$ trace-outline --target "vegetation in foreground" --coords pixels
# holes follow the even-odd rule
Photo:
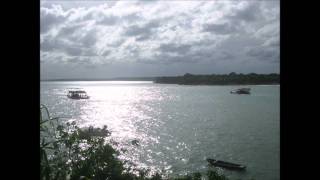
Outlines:
[[[225,74],[219,75],[221,74],[203,75],[196,75],[190,74],[188,73],[183,76],[161,77],[156,78],[155,83],[173,84],[190,85],[249,85],[270,84],[279,84],[280,82],[280,75],[275,73],[269,74],[258,74],[254,73],[246,74],[237,74],[233,72],[229,74]]]
[[[107,180],[158,180],[164,179],[183,180],[198,180],[202,179],[217,180],[227,180],[226,176],[220,174],[210,169],[205,175],[198,172],[189,175],[178,177],[169,178],[159,173],[153,175],[149,175],[147,170],[138,170],[137,173],[130,171],[130,168],[125,168],[123,162],[118,159],[119,152],[118,152],[109,144],[105,142],[105,137],[110,135],[110,133],[106,128],[102,129],[96,129],[93,131],[85,131],[77,127],[75,122],[64,125],[58,125],[58,119],[56,118],[43,120],[40,112],[40,131],[41,135],[40,148],[40,180],[62,180],[66,179],[75,180],[83,179],[90,180]]]

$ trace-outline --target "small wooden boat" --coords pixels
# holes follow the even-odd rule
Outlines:
[[[242,88],[234,90],[233,90],[229,93],[236,94],[250,94],[250,90],[252,89],[249,88]]]
[[[227,162],[213,159],[209,159],[209,157],[207,160],[211,165],[224,168],[234,170],[245,170],[246,168],[246,166],[238,164]]]

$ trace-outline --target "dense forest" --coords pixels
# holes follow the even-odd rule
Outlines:
[[[229,74],[220,74],[202,75],[198,75],[190,74],[188,73],[183,76],[165,77],[160,77],[156,78],[155,83],[171,84],[192,85],[249,85],[270,84],[279,84],[280,82],[280,75],[275,73],[267,74],[258,74],[254,73],[246,74],[238,74],[233,72]]]

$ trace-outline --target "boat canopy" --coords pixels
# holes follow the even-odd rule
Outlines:
[[[69,91],[69,93],[87,93],[85,91],[81,90],[73,90]]]

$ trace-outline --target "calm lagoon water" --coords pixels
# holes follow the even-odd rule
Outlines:
[[[183,174],[195,171],[204,171],[209,168],[205,158],[213,158],[247,165],[247,171],[242,173],[218,169],[232,179],[246,179],[253,178],[257,180],[280,180],[280,108],[279,85],[251,86],[252,95],[237,95],[228,93],[233,89],[240,86],[191,86],[163,84],[156,84],[145,81],[136,82],[120,81],[84,81],[62,82],[42,82],[41,84],[41,103],[47,105],[53,117],[64,117],[61,121],[76,121],[81,126],[86,127],[91,125],[97,127],[108,126],[112,133],[110,138],[120,143],[117,148],[127,149],[120,158],[131,161],[139,167],[147,167],[157,170],[164,170],[173,174]],[[66,95],[69,88],[83,88],[91,97],[87,100],[70,100]],[[136,147],[130,143],[135,139],[139,140],[140,146]]]

